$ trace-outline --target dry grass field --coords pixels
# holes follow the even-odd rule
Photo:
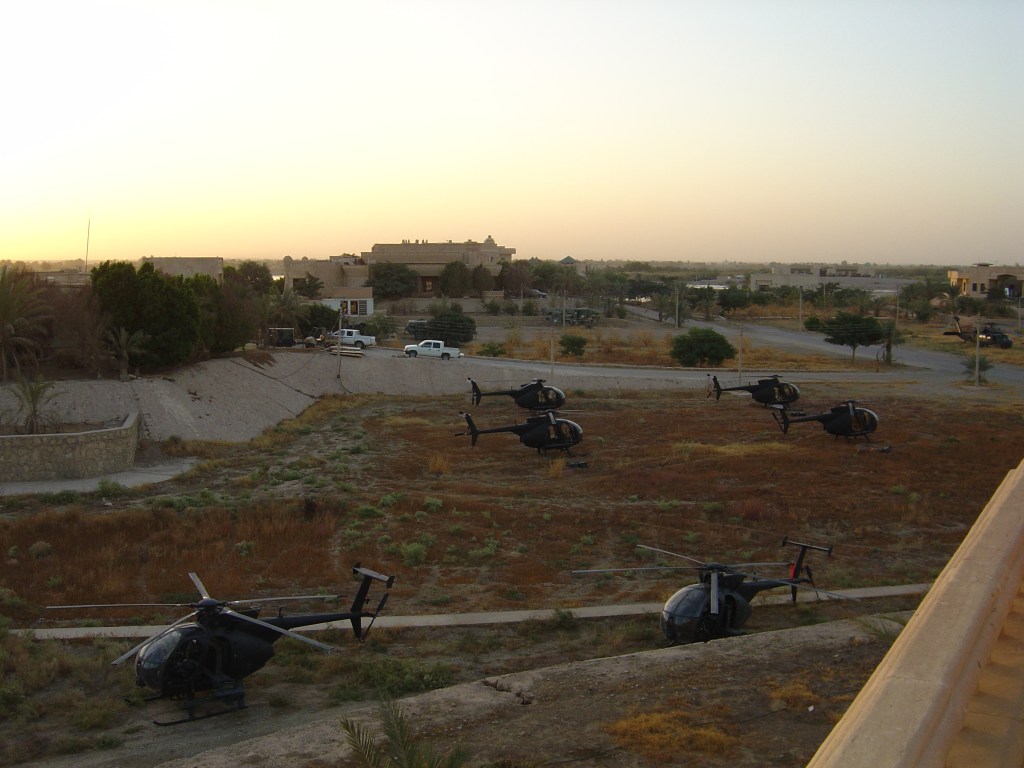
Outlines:
[[[833,439],[812,422],[782,434],[767,410],[738,395],[715,401],[695,392],[568,392],[570,415],[584,427],[585,442],[569,457],[536,454],[508,434],[484,435],[472,449],[458,413],[465,398],[326,398],[295,420],[280,424],[249,444],[171,444],[165,449],[199,454],[203,461],[186,476],[143,490],[107,485],[95,494],[67,493],[4,499],[0,527],[4,556],[0,608],[13,626],[52,626],[56,617],[42,605],[89,602],[175,602],[193,600],[186,572],[196,570],[216,596],[227,598],[347,591],[355,561],[397,577],[388,611],[403,614],[534,608],[559,609],[552,620],[516,629],[479,629],[436,635],[381,630],[358,652],[325,658],[283,641],[272,664],[250,679],[252,690],[271,706],[330,706],[384,690],[395,695],[568,660],[658,647],[662,642],[651,619],[580,624],[570,616],[574,606],[661,600],[687,579],[677,574],[573,578],[571,570],[668,562],[637,550],[641,542],[709,561],[740,562],[785,560],[782,537],[834,545],[834,556],[814,559],[815,582],[826,588],[924,582],[936,576],[1005,474],[1024,454],[1020,407],[985,405],[951,411],[949,403],[879,388],[857,393],[882,419],[872,442]],[[31,644],[4,632],[0,702],[6,761],[100,748],[118,750],[137,711],[122,706],[119,696],[133,694],[128,673],[104,664],[131,643]],[[755,612],[752,630],[858,614],[857,606]],[[473,410],[479,426],[503,425],[522,418],[504,398],[492,398]],[[139,610],[96,612],[84,619],[151,624],[176,618],[180,613]],[[812,412],[848,395],[817,384],[802,388],[801,406]],[[651,703],[650,717],[669,717],[673,709]],[[864,680],[837,682],[845,697]],[[643,747],[620,747],[643,763]],[[868,653],[872,665],[885,646]]]

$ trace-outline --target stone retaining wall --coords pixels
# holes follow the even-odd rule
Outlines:
[[[0,436],[0,482],[17,482],[59,479],[92,478],[116,473],[133,467],[139,438],[139,413],[133,411],[119,427],[74,433]]]

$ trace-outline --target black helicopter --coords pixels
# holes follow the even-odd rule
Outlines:
[[[983,347],[995,346],[1002,349],[1012,348],[1013,343],[1008,334],[996,325],[991,323],[982,324],[980,337],[976,329],[964,331],[961,327],[959,317],[953,316],[956,326],[956,330],[944,331],[943,335],[957,336],[966,342]]]
[[[479,405],[482,397],[502,395],[512,397],[517,406],[534,411],[543,411],[561,408],[566,402],[566,397],[563,391],[550,385],[545,385],[543,379],[536,379],[515,389],[487,392],[482,392],[475,380],[469,378],[472,388],[473,405]]]
[[[682,587],[667,600],[663,607],[660,619],[661,629],[671,644],[706,642],[712,639],[738,635],[752,612],[751,600],[763,590],[789,586],[795,604],[798,587],[808,584],[815,592],[840,597],[813,587],[813,573],[805,561],[808,550],[822,551],[830,556],[833,548],[792,541],[787,538],[783,539],[782,546],[799,546],[800,552],[794,563],[756,563],[741,565],[728,565],[717,563],[705,563],[687,556],[640,544],[640,548],[690,561],[697,565],[681,567],[698,571],[699,582]],[[759,579],[748,570],[766,566],[788,566],[789,578],[777,579]],[[651,568],[613,569],[578,571],[573,573],[603,573],[609,570],[628,571],[676,569],[671,566],[657,566]]]
[[[853,399],[833,406],[828,412],[811,415],[800,414],[792,416],[784,405],[773,406],[773,415],[785,435],[792,423],[816,421],[821,423],[824,430],[836,437],[863,437],[870,441],[870,435],[876,431],[879,421],[877,414],[866,408],[856,406]]]
[[[510,432],[519,436],[520,442],[529,447],[534,448],[540,453],[550,450],[559,450],[569,453],[571,448],[579,444],[583,436],[583,430],[576,422],[563,418],[557,417],[553,411],[548,411],[542,414],[528,417],[525,422],[502,427],[479,429],[475,424],[470,414],[462,412],[470,431],[456,433],[456,436],[470,435],[472,447],[476,445],[478,437],[482,434]]]
[[[201,598],[198,602],[174,605],[194,609],[190,613],[120,656],[111,664],[119,665],[135,656],[136,685],[158,691],[146,701],[163,698],[184,699],[187,717],[169,722],[153,721],[158,725],[171,725],[212,717],[245,707],[243,678],[261,669],[274,655],[274,643],[284,635],[329,652],[336,648],[292,631],[296,628],[338,621],[350,621],[357,640],[362,641],[387,601],[389,593],[385,591],[373,612],[363,610],[373,581],[383,582],[388,591],[395,579],[357,565],[351,571],[362,577],[350,611],[286,616],[279,609],[278,616],[258,619],[259,609],[253,604],[289,600],[326,599],[320,595],[228,601],[212,598],[196,573],[188,573]],[[196,694],[207,691],[218,701],[234,707],[196,716]],[[168,604],[48,605],[52,609],[72,609],[126,607],[168,607]],[[371,622],[363,628],[363,618]]]
[[[756,384],[722,388],[716,376],[712,376],[708,388],[708,398],[714,393],[716,400],[720,399],[722,393],[732,391],[744,391],[750,393],[754,401],[758,402],[766,406],[777,404],[788,404],[796,401],[800,395],[798,387],[792,384],[780,380],[777,374],[769,378],[759,379]]]

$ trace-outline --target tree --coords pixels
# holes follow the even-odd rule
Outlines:
[[[882,325],[877,318],[844,312],[838,312],[835,317],[824,322],[825,341],[832,344],[852,347],[851,363],[855,358],[856,349],[860,346],[869,346],[882,342],[884,337]]]
[[[298,328],[299,318],[304,314],[304,307],[300,296],[293,290],[285,288],[279,292],[271,294],[272,302],[272,320],[284,327]]]
[[[469,342],[474,338],[476,331],[476,324],[472,317],[465,314],[460,306],[456,304],[439,303],[439,305],[431,308],[431,316],[426,325],[426,338],[443,340],[446,345],[456,346],[461,343]]]
[[[495,280],[489,269],[483,265],[479,265],[472,270],[471,277],[471,284],[474,291],[481,293],[494,290]]]
[[[688,333],[675,336],[672,342],[670,355],[683,366],[692,367],[705,367],[709,365],[717,366],[736,355],[736,348],[723,336],[710,328],[691,328]]]
[[[376,262],[369,267],[369,278],[365,285],[373,288],[375,295],[388,299],[407,298],[416,292],[418,281],[417,273],[405,264],[388,262]]]
[[[258,294],[266,294],[270,292],[273,286],[273,278],[268,266],[264,263],[251,260],[246,260],[241,263],[236,270],[230,267],[225,268],[225,279],[228,279],[229,272],[236,272],[239,278]]]
[[[442,295],[451,298],[462,298],[467,294],[471,284],[471,275],[467,266],[462,261],[451,261],[444,266],[439,277],[440,288]]]
[[[459,768],[467,763],[468,757],[461,747],[457,746],[445,755],[439,754],[433,744],[417,739],[413,734],[400,706],[394,700],[386,699],[380,703],[380,717],[386,740],[383,744],[379,744],[375,734],[348,718],[341,719],[341,725],[358,764],[364,768]]]
[[[172,277],[156,271],[151,262],[146,262],[136,271],[132,264],[123,262],[105,262],[91,271],[93,289],[105,314],[110,317],[112,328],[124,328],[130,332],[141,331],[148,337],[146,357],[154,364],[161,366],[181,364],[194,355],[199,339],[199,308],[191,284],[180,277]]]
[[[562,354],[581,358],[584,354],[587,341],[586,337],[573,334],[563,334],[559,340],[560,347]]]
[[[965,373],[965,378],[970,381],[975,381],[978,383],[987,383],[985,373],[993,368],[991,361],[984,355],[978,354],[972,352],[964,355],[962,363]]]
[[[522,260],[518,260],[504,263],[499,274],[499,282],[506,293],[513,296],[521,296],[533,286],[534,275],[529,262]]]
[[[324,285],[323,281],[314,275],[307,272],[305,279],[300,284],[296,290],[302,296],[308,299],[314,299],[319,297]]]
[[[736,310],[748,308],[751,304],[749,293],[746,289],[739,288],[735,286],[731,286],[717,293],[717,301],[723,312],[727,314]]]
[[[45,421],[42,412],[43,407],[61,393],[53,389],[54,383],[37,378],[30,380],[19,375],[16,381],[14,392],[18,400],[18,413],[25,411],[26,415],[23,425],[26,434],[39,434],[43,429]]]
[[[128,374],[129,364],[132,358],[137,358],[145,353],[147,337],[145,333],[139,330],[131,332],[122,327],[108,331],[106,338],[109,350],[119,365],[119,377],[122,382],[128,380]]]
[[[893,346],[901,344],[905,342],[905,336],[898,328],[895,319],[882,322],[882,342],[884,353],[883,357],[886,365],[892,365],[893,359]]]
[[[688,298],[693,306],[700,309],[705,321],[710,321],[716,301],[716,290],[709,286],[703,286],[692,290]]]
[[[50,308],[42,301],[40,290],[29,275],[18,273],[4,265],[0,270],[0,380],[7,380],[11,365],[20,376],[22,360],[27,357],[34,360],[41,348],[41,342],[46,335],[47,323],[51,318]]]

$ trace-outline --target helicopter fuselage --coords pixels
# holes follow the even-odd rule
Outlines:
[[[274,655],[274,643],[283,635],[257,623],[245,622],[225,613],[211,611],[197,617],[196,621],[178,625],[159,635],[138,650],[135,661],[136,685],[159,691],[162,696],[172,697],[221,688],[226,685],[235,684],[263,667]],[[281,616],[260,620],[266,624],[286,629],[351,619],[352,613],[339,613]],[[251,618],[259,616],[258,608],[236,611]]]
[[[708,580],[682,587],[667,600],[662,609],[660,622],[662,631],[672,644],[682,644],[707,641],[714,638],[734,635],[743,627],[752,613],[751,600],[763,590],[798,583],[791,580],[746,580],[745,574],[729,573],[720,575],[717,593],[718,604],[717,611],[712,611],[711,603],[713,591]]]

